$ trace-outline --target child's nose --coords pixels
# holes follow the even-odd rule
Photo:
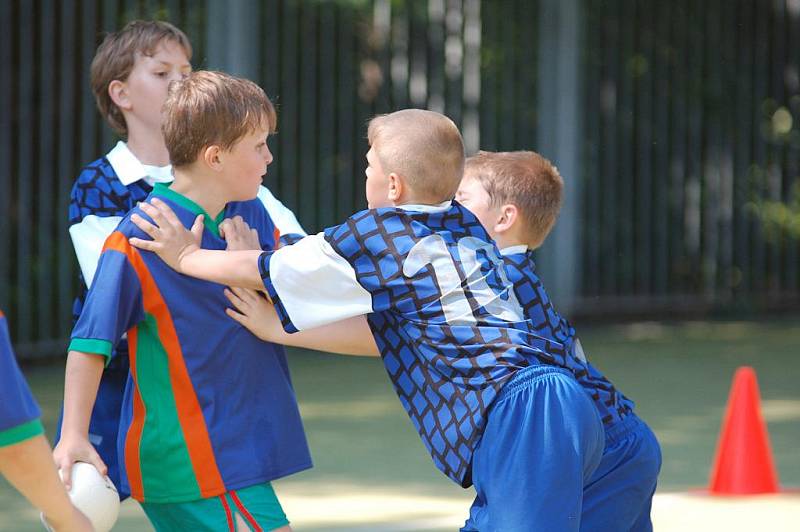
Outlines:
[[[265,152],[265,160],[267,165],[271,164],[273,160],[273,156],[269,148],[270,147],[266,147]]]

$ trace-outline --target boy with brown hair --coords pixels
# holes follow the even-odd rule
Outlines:
[[[483,226],[471,212],[452,200],[463,175],[464,151],[458,128],[447,118],[434,112],[411,109],[377,117],[369,123],[366,186],[369,209],[350,216],[344,223],[272,252],[210,251],[176,219],[165,204],[154,199],[140,208],[156,225],[138,215],[132,220],[153,240],[131,239],[131,245],[158,253],[166,263],[185,274],[220,283],[267,291],[275,309],[263,313],[268,323],[280,322],[287,333],[309,334],[317,327],[364,316],[396,392],[438,469],[464,488],[474,484],[482,502],[481,530],[579,530],[584,486],[600,462],[605,435],[598,411],[568,368],[570,355],[561,342],[538,335],[510,287],[502,258]],[[329,349],[338,352],[340,339],[331,335]]]
[[[533,323],[537,334],[562,344],[570,355],[567,367],[591,398],[603,422],[605,435],[605,446],[600,463],[584,487],[580,529],[595,530],[651,531],[650,509],[661,461],[659,445],[651,430],[633,411],[634,404],[614,387],[586,358],[573,327],[556,312],[535,269],[533,251],[542,245],[555,223],[562,203],[563,180],[555,166],[541,155],[531,151],[499,152],[482,151],[466,160],[464,176],[456,196],[457,200],[474,213],[497,244],[506,263],[506,272],[527,319]],[[481,507],[486,504],[479,491],[472,514],[471,529],[484,530]]]
[[[98,109],[111,128],[122,138],[108,154],[84,166],[72,187],[68,217],[72,241],[81,268],[79,272],[79,290],[73,304],[73,324],[80,317],[105,239],[134,205],[147,197],[155,183],[172,181],[171,168],[161,132],[161,107],[166,99],[168,84],[184,77],[191,71],[192,48],[188,38],[183,32],[169,23],[157,21],[133,21],[119,31],[108,34],[98,48],[92,62],[90,78],[92,90]],[[128,493],[121,486],[117,450],[117,437],[123,396],[129,369],[127,340],[123,339],[116,347],[116,354],[103,373],[97,394],[98,399],[90,420],[89,437],[108,468],[108,473],[124,500]],[[57,443],[61,436],[61,419],[55,436]]]
[[[72,189],[69,211],[70,232],[81,270],[79,274],[79,292],[73,304],[73,323],[80,317],[104,242],[126,214],[151,193],[155,184],[172,182],[173,175],[162,131],[164,119],[162,108],[167,98],[169,83],[183,79],[191,72],[192,47],[188,38],[181,30],[166,22],[134,20],[118,31],[108,34],[98,48],[91,64],[91,86],[99,112],[121,139],[110,152],[85,166],[81,171]],[[121,406],[128,372],[127,339],[122,339],[116,347],[116,353],[103,374],[98,392],[98,399],[90,423],[89,438],[108,467],[108,473],[123,497],[128,496],[120,484],[116,445]],[[258,193],[280,233],[304,233],[293,213],[282,205],[264,186]],[[234,232],[245,230],[238,219],[223,221],[220,227],[222,236],[230,237]]]
[[[104,363],[113,358],[115,344],[127,332],[131,370],[123,403],[118,443],[122,484],[141,505],[157,530],[289,530],[288,523],[269,481],[312,467],[283,349],[261,341],[224,315],[223,286],[179,276],[154,254],[139,252],[128,244],[129,237],[144,236],[129,220],[141,211],[134,207],[107,240],[85,306],[72,334],[66,372],[63,436],[53,455],[66,472],[76,460],[94,463],[101,471],[105,467],[87,438],[88,419]],[[159,198],[177,212],[178,219],[196,233],[206,248],[222,250],[230,247],[230,234],[221,235],[222,220],[239,218],[257,233],[259,251],[275,249],[275,227],[264,205],[256,197],[271,157],[266,138],[276,127],[275,109],[262,90],[254,83],[216,72],[196,72],[174,85],[164,107],[164,138],[176,177],[171,186],[157,184],[148,198]],[[246,240],[249,232],[236,233]]]

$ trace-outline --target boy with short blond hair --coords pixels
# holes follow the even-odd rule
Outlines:
[[[446,177],[462,174],[464,161],[462,140],[459,132],[452,122],[440,120],[440,115],[420,113],[393,113],[375,117],[369,122],[367,135],[370,146],[382,146],[375,153],[386,173],[394,172],[407,177],[409,184],[420,190],[433,202],[441,202],[443,198],[452,198],[458,183]],[[398,130],[407,131],[407,136],[398,137],[392,133]]]
[[[157,252],[169,265],[187,275],[235,286],[266,290],[274,306],[273,315],[287,333],[310,334],[314,328],[364,315],[395,390],[437,467],[461,487],[474,485],[483,501],[481,530],[579,530],[584,487],[600,461],[605,437],[596,407],[568,369],[570,354],[560,342],[538,335],[510,287],[500,254],[477,217],[452,199],[462,177],[464,149],[456,126],[446,116],[412,108],[376,118],[370,125],[371,148],[367,154],[366,191],[369,209],[355,214],[341,224],[270,253],[210,251],[180,224],[162,201],[141,207],[156,225],[137,215],[133,220],[152,240],[130,239],[133,246]],[[429,166],[419,153],[429,153],[432,146],[440,163]],[[419,127],[415,134],[408,134],[409,123]]]
[[[128,238],[143,235],[129,220],[140,211],[135,207],[107,240],[85,308],[73,331],[67,367],[63,437],[53,455],[66,472],[76,460],[104,466],[87,439],[86,427],[100,373],[122,334],[127,332],[130,354],[130,376],[125,396],[118,443],[122,461],[122,485],[139,501],[157,530],[288,530],[288,523],[269,481],[312,467],[283,349],[263,342],[225,316],[223,286],[190,279],[175,273],[154,254],[140,252],[129,245]],[[264,205],[256,198],[262,177],[273,158],[265,141],[276,125],[274,107],[260,88],[252,82],[215,72],[196,72],[174,85],[164,108],[164,137],[176,175],[172,185],[157,184],[150,196],[170,205],[207,248],[223,250],[231,246],[221,233],[223,219],[240,219],[258,233],[257,250],[275,249],[275,228]]]
[[[590,396],[603,422],[605,435],[605,447],[599,465],[585,485],[582,504],[581,530],[651,531],[650,509],[661,461],[659,445],[651,430],[633,411],[634,404],[614,387],[612,383],[587,360],[573,327],[554,308],[535,269],[533,251],[543,243],[555,223],[562,202],[563,180],[555,166],[539,154],[529,151],[503,152],[481,152],[466,160],[464,176],[456,197],[466,207],[474,213],[497,244],[506,263],[506,272],[526,316],[533,324],[538,335],[563,344],[569,355],[566,366]],[[468,529],[483,530],[485,522],[481,507],[486,503],[478,493]]]

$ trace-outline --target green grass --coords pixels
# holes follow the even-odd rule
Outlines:
[[[581,328],[581,339],[588,356],[620,389],[637,403],[637,412],[652,426],[661,441],[664,459],[659,489],[668,492],[706,485],[733,373],[741,364],[756,368],[773,450],[783,486],[800,486],[800,453],[796,453],[800,434],[800,366],[796,351],[800,341],[800,321],[785,319],[765,322],[691,322],[676,324],[646,323]],[[469,495],[437,472],[398,401],[380,362],[375,359],[336,356],[300,351],[290,351],[292,373],[316,468],[276,483],[278,493],[332,493],[344,486],[357,486],[369,492],[400,490],[416,496],[462,498],[466,515]],[[63,387],[63,367],[26,367],[26,374],[42,406],[48,433],[52,435]],[[0,530],[39,530],[22,498],[0,480]],[[130,504],[115,530],[147,530],[135,504]],[[377,525],[367,528],[323,523],[297,530],[379,530]],[[401,526],[382,530],[409,530]]]

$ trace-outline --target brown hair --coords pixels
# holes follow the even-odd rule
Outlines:
[[[263,127],[272,133],[276,130],[277,120],[275,108],[262,89],[252,81],[213,71],[195,71],[184,80],[172,82],[170,92],[164,106],[164,121],[162,129],[166,146],[173,166],[182,166],[195,162],[201,150],[207,146],[218,145],[226,151],[244,136]]]
[[[182,47],[188,59],[192,58],[192,48],[188,37],[179,29],[168,22],[135,20],[129,23],[119,31],[108,34],[98,48],[91,64],[90,82],[99,111],[113,129],[123,137],[127,136],[127,126],[122,112],[114,103],[108,93],[109,84],[115,80],[126,81],[133,68],[138,54],[152,56],[163,41],[173,41]]]
[[[377,116],[370,120],[368,127],[368,142],[375,149],[385,174],[396,173],[405,177],[416,191],[436,203],[452,199],[460,183],[464,165],[464,149],[462,137],[458,129],[452,121],[444,115],[431,111],[416,109],[406,109],[389,114]]]
[[[543,241],[554,225],[562,204],[563,180],[555,166],[547,159],[532,151],[498,152],[481,151],[466,160],[464,177],[468,179],[477,179],[486,191],[493,206],[501,206],[505,204],[514,204],[518,209],[531,241]]]

